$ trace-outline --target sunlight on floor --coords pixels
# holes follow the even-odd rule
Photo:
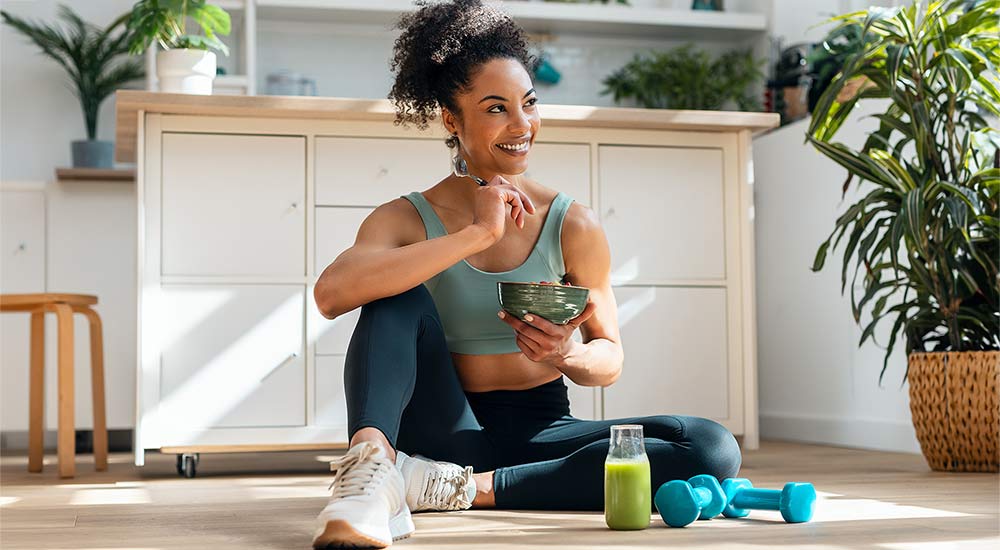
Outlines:
[[[21,497],[0,497],[0,507],[11,505],[21,500]]]
[[[954,541],[914,542],[884,543],[875,546],[889,550],[961,550],[995,548],[1000,547],[1000,538],[994,536],[993,538],[973,539]]]
[[[87,489],[75,491],[69,503],[71,505],[145,504],[152,502],[149,492],[145,489],[124,488],[120,489],[114,488],[106,488],[102,489]]]
[[[817,523],[824,522],[896,519],[933,518],[954,517],[966,517],[970,515],[963,513],[918,506],[904,505],[872,499],[864,499],[844,498],[843,495],[817,491],[816,511],[813,522]],[[754,513],[765,517],[770,514],[777,521],[781,521],[779,512],[755,511]]]

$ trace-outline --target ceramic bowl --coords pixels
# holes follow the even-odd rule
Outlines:
[[[565,324],[580,314],[586,306],[589,294],[589,288],[563,285],[514,282],[498,282],[498,295],[500,304],[503,309],[522,320],[526,314],[531,313],[539,316],[555,324]]]

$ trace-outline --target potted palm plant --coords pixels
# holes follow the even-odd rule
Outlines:
[[[0,11],[3,21],[24,35],[37,45],[45,55],[56,61],[69,74],[73,90],[81,105],[88,139],[71,142],[73,167],[111,168],[113,164],[113,141],[96,140],[99,109],[104,100],[118,88],[145,75],[142,63],[138,60],[121,57],[128,52],[129,33],[122,26],[124,20],[120,18],[104,29],[83,21],[76,13],[66,6],[59,6],[59,17],[68,23],[68,30],[55,26],[24,20],[5,11]]]
[[[134,4],[128,23],[129,29],[134,33],[130,45],[130,52],[140,54],[155,43],[164,49],[156,54],[156,70],[160,91],[171,93],[184,93],[208,95],[212,93],[212,82],[216,74],[217,61],[215,53],[208,50],[215,49],[228,56],[228,48],[219,39],[217,35],[229,35],[231,28],[231,21],[228,13],[218,6],[208,4],[205,0],[141,0]],[[196,22],[204,35],[188,34],[187,29],[188,18]]]
[[[905,341],[912,420],[923,453],[933,470],[996,471],[1000,468],[998,382],[1000,375],[1000,212],[1000,136],[994,117],[1000,116],[998,11],[1000,0],[948,0],[890,8],[875,8],[834,18],[842,25],[861,25],[863,49],[848,58],[842,70],[818,100],[806,138],[816,149],[848,170],[845,195],[854,181],[858,197],[838,219],[829,238],[819,247],[813,269],[821,270],[829,251],[846,238],[842,269],[842,293],[849,284],[854,320],[863,325],[861,344],[873,337],[880,321],[892,319],[880,381],[898,336]],[[875,116],[880,123],[859,151],[834,141],[836,133],[859,101],[879,97],[887,107]]]

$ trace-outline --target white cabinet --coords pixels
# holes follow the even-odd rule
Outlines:
[[[315,363],[315,422],[319,425],[332,427],[341,431],[342,442],[348,440],[347,429],[347,413],[344,383],[344,375],[345,355],[317,355]]]
[[[162,137],[162,275],[205,275],[220,276],[305,275],[305,140],[301,137],[166,133]]]
[[[626,360],[621,376],[617,382],[604,390],[604,413],[607,418],[664,414],[694,415],[720,420],[729,420],[729,358],[726,343],[727,337],[726,290],[720,288],[624,287],[615,290]]]
[[[656,284],[685,279],[704,280],[720,280],[726,277],[726,254],[724,209],[723,152],[719,149],[668,147],[600,146],[600,181],[609,183],[600,187],[601,218],[611,247],[613,283],[618,284]]]
[[[442,140],[426,139],[371,138],[349,137],[316,137],[316,205],[341,206],[345,205],[374,207],[411,192],[428,188],[449,173],[449,151]]]
[[[360,309],[331,321],[318,313],[311,295],[316,278],[355,239],[358,227],[375,206],[433,184],[449,173],[449,151],[436,131],[416,132],[393,126],[391,117],[373,122],[365,103],[337,99],[338,117],[306,118],[322,111],[289,112],[289,118],[148,114],[140,116],[139,166],[139,355],[136,462],[142,465],[144,449],[220,451],[239,444],[254,449],[326,448],[346,445],[348,436],[343,378],[345,355]],[[674,130],[669,119],[636,131],[610,110],[587,114],[597,117],[591,127],[586,116],[567,116],[562,126],[547,123],[544,141],[535,144],[526,175],[593,208],[602,219],[612,252],[612,280],[618,301],[626,363],[622,378],[606,389],[570,386],[571,413],[580,418],[613,418],[657,414],[690,414],[719,420],[753,449],[756,444],[754,321],[749,179],[749,129],[707,121],[696,129]]]
[[[170,442],[174,445],[191,439],[204,429],[270,426],[301,426],[305,424],[306,394],[304,327],[305,292],[302,285],[168,285],[161,290],[161,351],[160,416],[171,430]]]

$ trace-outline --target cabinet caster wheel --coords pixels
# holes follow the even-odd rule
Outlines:
[[[196,475],[196,468],[200,460],[200,457],[198,453],[192,454],[181,454],[177,455],[177,461],[176,466],[178,474],[186,478],[194,478]]]

